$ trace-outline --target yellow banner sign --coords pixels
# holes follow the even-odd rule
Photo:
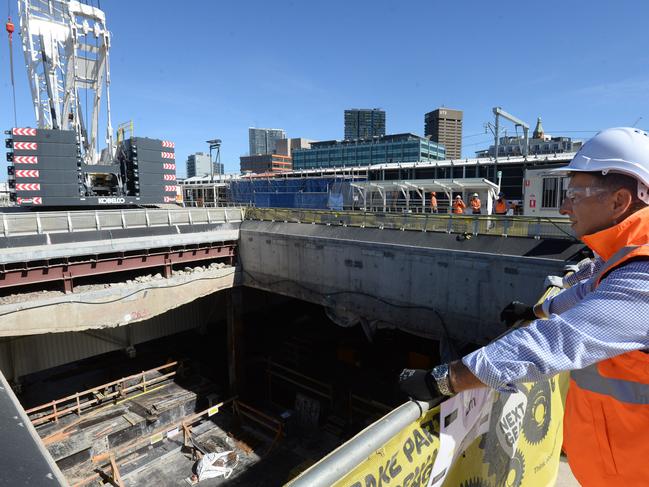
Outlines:
[[[336,483],[335,487],[428,487],[482,487],[500,485],[511,487],[531,486],[535,487],[552,486],[556,482],[562,438],[563,411],[568,383],[567,373],[548,380],[523,385],[520,392],[513,394],[491,392],[482,394],[483,400],[470,395],[458,395],[456,401],[434,408],[396,435],[355,469]]]

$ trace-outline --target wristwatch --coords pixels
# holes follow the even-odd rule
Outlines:
[[[432,377],[435,379],[438,389],[441,394],[445,396],[452,396],[455,394],[453,390],[452,386],[450,382],[449,372],[449,368],[448,364],[442,364],[433,368],[431,372]]]

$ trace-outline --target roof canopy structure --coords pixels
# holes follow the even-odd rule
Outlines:
[[[418,206],[426,208],[426,193],[437,192],[445,194],[450,202],[453,197],[453,193],[461,193],[465,201],[471,193],[477,193],[487,204],[487,213],[491,212],[491,202],[495,199],[499,189],[497,184],[482,178],[465,178],[461,179],[445,179],[389,180],[365,181],[352,183],[351,186],[358,191],[365,209],[372,205],[377,194],[385,212],[388,205],[388,195],[393,192],[398,192],[398,198],[404,198],[407,210],[411,209],[411,193],[414,192],[419,198],[421,202]]]

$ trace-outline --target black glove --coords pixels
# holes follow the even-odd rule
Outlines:
[[[447,398],[443,395],[439,391],[436,382],[432,375],[430,370],[416,369],[403,369],[399,376],[399,389],[413,399],[430,402],[435,400],[437,404]]]
[[[505,322],[508,327],[512,326],[517,322],[521,320],[533,320],[537,318],[532,307],[524,303],[516,301],[511,301],[502,311],[500,315],[500,319]]]

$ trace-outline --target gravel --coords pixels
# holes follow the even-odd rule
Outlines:
[[[142,275],[129,280],[109,283],[83,285],[75,286],[73,294],[96,290],[111,288],[128,286],[162,280],[165,279],[161,273]],[[0,297],[0,305],[12,304],[36,300],[58,297],[65,295],[63,291],[43,290],[23,293],[18,293]],[[176,270],[172,271],[172,277],[189,275],[222,268],[227,267],[226,263],[213,263],[208,266],[204,266],[186,267],[182,270]]]

